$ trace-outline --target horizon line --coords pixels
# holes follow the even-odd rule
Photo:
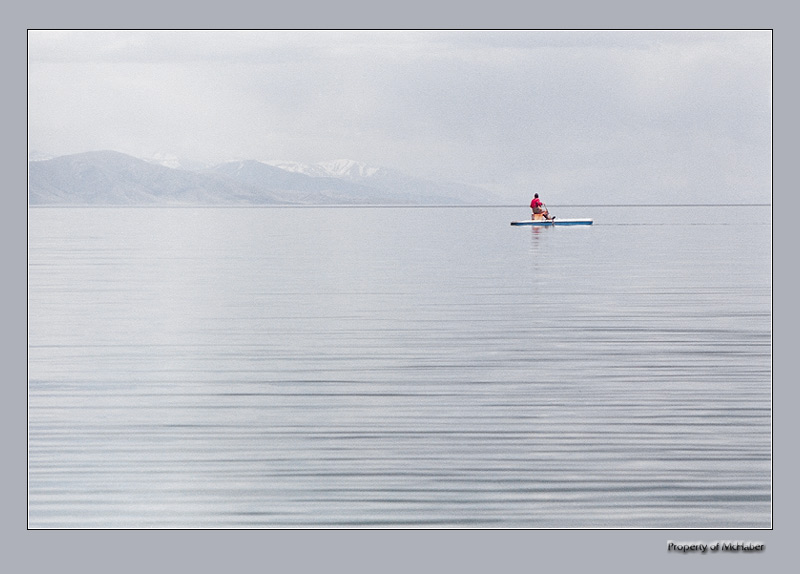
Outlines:
[[[465,208],[528,208],[528,205],[516,204],[433,204],[429,205],[423,204],[290,204],[285,204],[132,204],[28,204],[27,208],[193,208],[321,208]],[[772,207],[771,203],[699,203],[695,204],[607,204],[603,205],[591,204],[554,204],[553,207],[564,208],[580,207],[591,208],[632,207]]]

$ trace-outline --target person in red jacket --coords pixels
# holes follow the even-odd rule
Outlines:
[[[549,216],[549,213],[545,205],[539,198],[538,193],[535,193],[532,201],[530,205],[532,212],[532,217],[537,214],[542,214],[546,219],[550,220],[555,218]]]

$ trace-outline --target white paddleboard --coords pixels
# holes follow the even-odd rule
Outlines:
[[[565,225],[592,225],[593,221],[592,219],[561,219],[557,218],[553,220],[535,220],[513,221],[512,220],[511,225],[520,226],[542,226]]]

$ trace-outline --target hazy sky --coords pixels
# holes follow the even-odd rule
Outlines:
[[[113,31],[30,31],[28,35],[28,149],[56,155],[109,148],[144,158],[163,153],[206,162],[242,159],[317,161],[346,158],[398,169],[413,175],[446,179],[482,186],[500,193],[504,201],[526,203],[536,190],[552,205],[576,203],[771,202],[772,34],[768,31]]]

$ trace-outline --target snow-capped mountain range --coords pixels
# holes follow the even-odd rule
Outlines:
[[[343,159],[339,159],[309,164],[304,164],[299,162],[289,161],[264,161],[263,163],[277,167],[293,173],[299,173],[313,177],[334,177],[353,180],[358,180],[374,176],[381,168],[367,165],[358,161]]]
[[[370,204],[427,205],[489,204],[493,201],[488,191],[476,187],[448,182],[436,182],[410,176],[397,171],[344,159],[327,161],[309,165],[292,161],[236,160],[212,166],[201,166],[185,162],[174,156],[162,154],[144,160],[114,151],[98,151],[44,159],[42,154],[29,158],[29,205],[40,205],[325,205]]]

